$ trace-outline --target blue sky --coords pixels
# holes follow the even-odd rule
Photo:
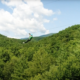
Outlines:
[[[77,0],[73,1],[68,1],[70,0],[66,1],[62,1],[64,0],[58,1],[50,1],[42,0],[43,3],[45,8],[46,8],[50,9],[54,11],[59,10],[61,11],[61,14],[60,15],[56,15],[56,14],[50,17],[51,20],[56,17],[58,20],[56,21],[54,21],[47,25],[46,23],[45,26],[47,26],[47,27],[50,31],[54,33],[64,29],[72,25],[79,24],[80,24],[80,8],[79,10],[80,6],[80,1],[75,1]]]
[[[71,1],[64,0],[66,1],[60,0],[61,1],[49,0],[50,1],[46,0],[38,0],[36,4],[35,0],[34,2],[28,0],[24,0],[24,2],[21,0],[21,4],[20,1],[16,1],[18,2],[11,0],[8,1],[10,2],[7,2],[3,0],[1,1],[0,2],[0,18],[1,16],[0,21],[0,34],[2,34],[12,38],[21,38],[28,37],[28,33],[32,33],[34,37],[35,36],[38,36],[50,33],[56,33],[62,30],[63,30],[68,27],[76,24],[80,24],[80,1],[72,0],[73,1],[69,0]]]

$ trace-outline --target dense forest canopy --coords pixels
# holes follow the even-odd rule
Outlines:
[[[33,40],[25,44],[22,44],[23,41],[27,41],[26,40],[16,39],[11,38],[7,38],[7,37],[0,34],[0,80],[80,80],[80,34],[80,25],[74,25],[70,27],[69,27],[64,30],[60,31],[60,32],[47,37],[45,37],[39,40]]]

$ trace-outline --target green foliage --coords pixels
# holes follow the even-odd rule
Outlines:
[[[25,40],[24,40],[8,38],[7,37],[0,34],[0,80],[79,80],[80,78],[80,34],[80,25],[74,25],[70,27],[69,27],[64,30],[59,32],[59,33],[52,35],[48,37],[42,38],[37,37],[32,39],[33,40],[25,44],[22,44],[23,41],[27,41]]]

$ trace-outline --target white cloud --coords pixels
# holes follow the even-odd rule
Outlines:
[[[36,13],[34,13],[34,17],[37,18],[39,18],[39,15]]]
[[[54,21],[59,20],[57,18],[53,18]]]
[[[60,9],[59,11],[58,9],[57,14],[60,15],[61,13]]]
[[[27,32],[23,29],[17,29],[17,30],[13,32],[16,32],[15,36],[16,34],[21,35],[27,35]]]
[[[44,22],[49,23],[50,21],[51,20],[44,19]]]
[[[29,30],[33,33],[35,33],[37,31],[34,29]]]
[[[48,29],[45,33],[45,34],[49,34],[50,33]]]
[[[49,33],[49,30],[46,29],[43,24],[44,22],[49,23],[49,20],[45,19],[44,20],[44,16],[50,16],[55,13],[51,10],[46,9],[43,7],[43,3],[39,0],[33,0],[35,1],[29,0],[24,0],[24,2],[21,0],[7,0],[9,1],[2,0],[2,3],[10,7],[13,11],[12,13],[9,12],[2,9],[0,9],[0,30],[3,31],[7,31],[14,32],[12,33],[16,36],[13,37],[18,38],[16,37],[22,38],[24,36],[25,38],[27,34],[28,37],[28,31],[32,32],[33,33],[43,32],[44,33]],[[10,37],[12,35],[8,34],[10,35],[6,35]]]

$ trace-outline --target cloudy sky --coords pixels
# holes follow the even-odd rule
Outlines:
[[[2,34],[8,37],[13,38],[23,38],[28,37],[28,33],[34,34],[32,35],[34,36],[38,36],[47,34],[52,33],[56,33],[68,27],[76,24],[80,24],[80,2],[79,0],[75,1],[77,0],[0,0],[0,34]]]

